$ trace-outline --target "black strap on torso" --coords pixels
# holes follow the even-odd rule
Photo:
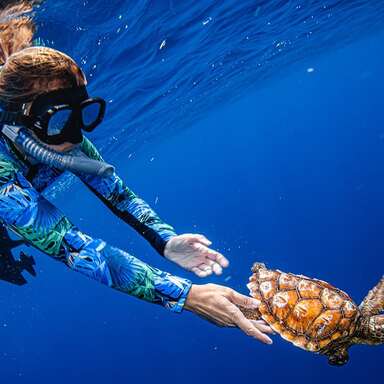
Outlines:
[[[26,176],[25,176],[28,181],[32,183],[33,180],[37,174],[39,170],[39,164],[31,164],[27,172]]]

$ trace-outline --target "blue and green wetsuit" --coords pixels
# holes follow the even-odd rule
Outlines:
[[[59,170],[42,164],[32,165],[28,160],[23,159],[11,142],[0,136],[0,220],[3,225],[17,233],[26,241],[45,253],[65,263],[69,268],[82,273],[106,285],[153,303],[158,303],[175,312],[181,312],[191,285],[190,281],[159,270],[150,266],[120,249],[111,246],[101,239],[95,239],[79,230],[59,209],[41,195],[42,191],[52,183],[63,173]],[[112,176],[105,178],[84,174],[77,175],[115,214],[139,232],[162,255],[167,241],[176,234],[171,226],[163,222],[151,208],[128,188],[114,172]],[[96,148],[88,139],[84,137],[81,147],[82,152],[91,159],[102,160]]]

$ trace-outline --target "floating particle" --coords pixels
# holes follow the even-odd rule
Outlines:
[[[154,204],[156,205],[158,203],[159,199],[159,198],[160,197],[156,196]]]
[[[308,67],[310,68],[307,68],[307,73],[312,73],[316,70],[312,67]]]
[[[155,159],[155,157],[151,157],[150,160],[150,162],[153,162]]]
[[[227,282],[231,280],[232,278],[232,276],[230,275],[226,277],[225,277],[224,281]]]
[[[202,22],[202,25],[206,26],[204,25],[207,25],[211,20],[212,22],[212,17],[208,17],[207,19]]]
[[[164,39],[161,43],[159,48],[160,50],[164,48],[166,45],[166,39]]]

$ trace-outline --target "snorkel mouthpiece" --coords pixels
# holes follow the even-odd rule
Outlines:
[[[22,149],[24,153],[40,162],[52,167],[73,172],[74,173],[84,173],[104,177],[110,177],[114,172],[114,167],[107,163],[91,159],[89,159],[86,155],[79,151],[76,154],[60,153],[53,150],[36,139],[24,128],[20,126],[3,125],[2,131],[5,135]]]

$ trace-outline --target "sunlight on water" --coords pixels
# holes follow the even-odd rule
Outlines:
[[[383,26],[384,11],[379,1],[318,1],[228,1],[219,3],[212,1],[197,1],[190,3],[167,1],[153,2],[149,1],[131,2],[116,0],[109,2],[80,0],[69,2],[48,0],[38,11],[41,37],[52,46],[63,50],[74,56],[84,67],[93,91],[105,97],[109,102],[108,124],[94,134],[98,144],[107,147],[112,156],[127,153],[133,148],[143,144],[152,136],[164,137],[170,132],[186,128],[206,115],[209,110],[245,95],[249,91],[262,87],[267,79],[276,79],[278,75],[285,75],[291,66],[320,53],[356,40]]]

